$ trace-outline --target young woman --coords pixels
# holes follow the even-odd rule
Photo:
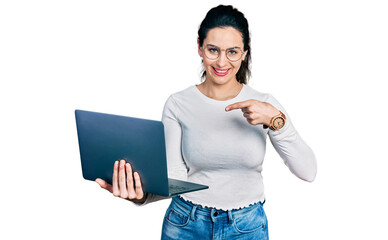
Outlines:
[[[265,200],[261,171],[264,158],[267,136],[292,173],[302,179],[310,182],[314,180],[316,173],[316,161],[312,151],[301,138],[290,121],[287,112],[272,95],[259,92],[246,85],[250,74],[250,39],[247,20],[241,12],[231,6],[221,5],[210,10],[201,24],[198,33],[198,52],[202,60],[204,69],[203,74],[204,81],[200,84],[171,95],[165,105],[162,119],[165,130],[169,177],[207,185],[209,189],[184,194],[173,198],[164,218],[162,233],[162,239],[268,239],[268,229],[267,220],[263,207]],[[145,204],[162,199],[160,196],[143,193],[139,173],[132,174],[131,166],[123,160],[115,163],[112,187],[100,179],[95,180],[104,188],[116,195],[139,204]]]

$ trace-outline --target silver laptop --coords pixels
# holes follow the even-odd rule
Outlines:
[[[140,174],[143,190],[144,192],[156,194],[164,196],[172,196],[180,194],[209,188],[207,186],[168,178],[166,156],[164,129],[163,123],[159,121],[129,117],[108,114],[79,110],[75,110],[76,122],[83,177],[88,180],[94,181],[96,178],[100,178],[112,185],[113,167],[115,161],[124,159],[132,165],[133,171]]]

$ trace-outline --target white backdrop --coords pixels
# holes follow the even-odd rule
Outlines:
[[[233,1],[105,1],[98,0],[36,1],[14,1],[0,1],[0,81],[1,195],[0,214],[2,223],[0,239],[134,239],[159,239],[163,215],[170,201],[162,201],[142,207],[137,207],[104,191],[96,183],[82,179],[74,115],[75,108],[160,120],[164,103],[169,95],[199,82],[200,62],[196,49],[196,41],[198,26],[209,9],[221,3],[230,5]],[[263,173],[267,200],[265,207],[269,221],[270,239],[275,240],[388,239],[386,230],[387,202],[387,126],[387,97],[385,83],[388,79],[388,9],[386,1],[368,0],[280,1],[241,1],[233,5],[246,14],[250,25],[252,41],[253,77],[249,84],[257,90],[273,94],[287,110],[300,134],[316,153],[319,166],[316,181],[312,183],[303,182],[292,175],[269,143]]]

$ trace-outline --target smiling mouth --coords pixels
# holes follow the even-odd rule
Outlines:
[[[212,68],[214,73],[218,76],[224,76],[228,74],[230,70],[231,69],[217,69],[213,67]]]

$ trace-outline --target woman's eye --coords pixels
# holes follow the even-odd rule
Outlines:
[[[233,50],[229,50],[228,52],[230,55],[234,55],[237,54],[237,51]]]
[[[212,53],[218,53],[218,49],[214,48],[209,48],[209,51]]]

